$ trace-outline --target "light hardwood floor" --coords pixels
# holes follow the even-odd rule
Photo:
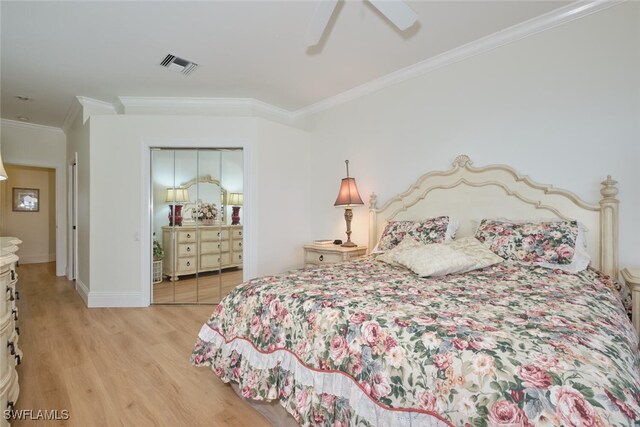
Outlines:
[[[197,332],[213,310],[213,306],[154,306],[147,308],[87,309],[74,288],[74,283],[54,276],[54,264],[33,264],[19,266],[20,347],[24,350],[24,361],[18,368],[20,379],[20,396],[17,403],[17,409],[69,410],[70,420],[55,423],[36,421],[35,425],[95,426],[269,426],[268,422],[257,412],[236,396],[229,386],[222,383],[209,369],[191,367],[189,357]],[[32,426],[35,421],[13,421],[11,426]]]
[[[153,285],[153,302],[156,304],[175,303],[195,303],[216,304],[230,292],[235,287],[243,282],[243,269],[228,269],[219,274],[210,272],[202,273],[198,275],[184,276],[174,282],[165,277],[163,281]]]

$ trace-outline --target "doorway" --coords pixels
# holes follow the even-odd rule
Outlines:
[[[4,164],[9,178],[1,183],[4,189],[0,192],[3,196],[1,234],[7,236],[16,236],[23,242],[20,247],[20,264],[56,262],[57,239],[56,216],[56,170],[52,168]]]
[[[216,304],[237,285],[243,281],[243,256],[244,236],[241,210],[243,203],[243,150],[239,148],[151,148],[151,254],[152,265],[151,302],[155,304]]]

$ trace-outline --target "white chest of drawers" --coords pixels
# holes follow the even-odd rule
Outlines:
[[[21,241],[19,239],[2,237],[0,241],[0,333],[2,350],[0,350],[0,406],[3,410],[13,410],[19,394],[18,374],[15,367],[21,363],[22,353],[18,346],[19,330],[18,325],[18,309],[15,302],[19,297],[17,289],[17,263],[19,258],[15,254]],[[3,415],[0,419],[0,427],[8,426],[9,422]]]
[[[167,226],[162,227],[163,239],[163,247],[165,251],[165,258],[163,264],[163,274],[173,281],[178,280],[179,276],[242,266],[243,230],[242,225],[184,225],[175,227]]]

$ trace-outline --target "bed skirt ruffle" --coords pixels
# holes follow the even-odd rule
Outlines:
[[[437,414],[420,409],[404,408],[391,408],[377,402],[364,391],[366,390],[350,376],[340,371],[325,371],[306,366],[294,353],[286,349],[278,349],[268,352],[257,349],[249,340],[239,337],[228,340],[218,331],[206,324],[201,328],[191,362],[197,366],[208,366],[225,382],[233,381],[238,383],[241,394],[245,398],[268,401],[278,399],[283,407],[302,425],[337,425],[408,426],[442,427],[451,425]]]

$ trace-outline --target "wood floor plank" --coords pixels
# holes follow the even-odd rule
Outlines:
[[[232,389],[220,381],[209,369],[190,366],[189,357],[199,329],[213,311],[213,306],[154,306],[147,308],[87,309],[74,288],[74,282],[55,276],[54,264],[31,264],[19,266],[19,287],[21,295],[19,302],[21,335],[19,344],[24,353],[23,363],[18,367],[21,391],[17,409],[69,410],[70,419],[66,421],[37,421],[39,426],[202,426],[269,426],[268,422],[257,412],[236,396]],[[11,426],[26,427],[34,424],[29,420],[13,420]]]

